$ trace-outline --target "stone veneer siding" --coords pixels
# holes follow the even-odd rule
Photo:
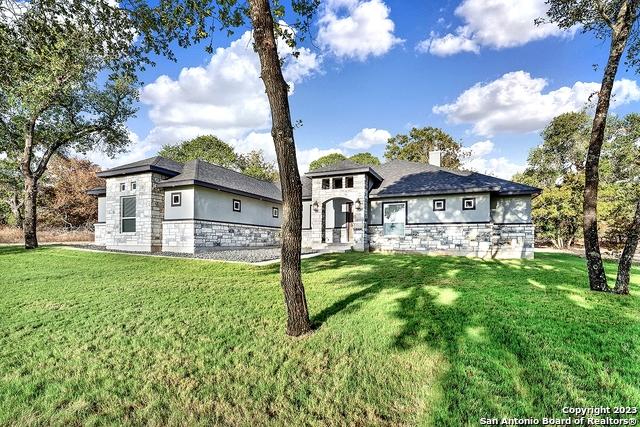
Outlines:
[[[161,251],[162,239],[162,221],[164,214],[164,190],[155,185],[163,180],[164,176],[156,173],[149,172],[135,175],[107,178],[106,183],[106,200],[105,205],[106,217],[104,239],[107,249],[113,249],[152,252]],[[121,200],[122,196],[136,196],[136,233],[125,233],[121,232],[120,218]],[[131,191],[131,184],[136,181],[136,189]],[[120,190],[120,183],[125,183],[125,191]]]
[[[466,224],[433,224],[417,225],[405,224],[405,236],[384,236],[383,225],[369,226],[369,244],[372,251],[395,251],[420,252],[437,255],[452,255],[469,256],[485,258],[533,258],[534,238],[534,226],[530,224],[503,224],[481,223],[470,223]]]
[[[318,248],[322,248],[326,246],[322,240],[322,236],[323,230],[326,234],[328,230],[324,230],[323,211],[322,207],[324,203],[336,198],[344,198],[354,202],[353,223],[353,239],[350,244],[354,250],[361,251],[368,251],[369,247],[368,230],[365,224],[368,222],[368,212],[369,200],[368,193],[369,179],[367,175],[363,174],[350,174],[347,172],[343,174],[334,176],[317,177],[312,179],[312,197],[310,241],[311,247]],[[354,185],[352,188],[326,189],[322,189],[322,178],[329,178],[331,183],[334,177],[353,177]],[[361,210],[355,209],[355,202],[359,199],[361,203]],[[317,212],[313,208],[313,203],[317,202],[319,207]],[[332,231],[326,237],[334,236]]]
[[[239,224],[232,224],[212,221],[192,220],[173,220],[163,222],[162,240],[163,244],[163,251],[168,252],[190,253],[203,252],[219,249],[242,248],[251,248],[277,246],[280,244],[280,228]]]
[[[94,226],[94,243],[97,245],[105,245],[105,223],[95,223]]]

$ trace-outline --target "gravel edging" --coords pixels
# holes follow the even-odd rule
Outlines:
[[[131,251],[107,249],[103,246],[95,245],[60,245],[73,248],[89,250],[110,253],[120,253],[136,255],[155,256],[179,258],[215,260],[220,261],[250,263],[262,263],[272,261],[278,261],[280,258],[280,247],[236,249],[224,249],[193,254],[169,252],[147,252]],[[302,255],[316,254],[318,251],[307,249],[302,249]]]

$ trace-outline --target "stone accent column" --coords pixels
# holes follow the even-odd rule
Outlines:
[[[352,245],[354,250],[363,251],[368,250],[369,246],[368,239],[367,221],[368,211],[368,189],[369,177],[365,174],[349,175],[351,174],[345,174],[341,177],[352,176],[354,180],[354,188],[322,189],[322,177],[314,178],[312,180],[311,240],[312,246],[316,248],[324,246],[322,242],[323,225],[322,218],[322,207],[325,202],[335,198],[344,198],[354,203],[354,215],[353,230],[354,236]],[[360,210],[356,209],[356,201],[360,200]],[[318,206],[317,212],[314,208],[316,201]],[[332,183],[333,177],[324,177],[330,179]]]

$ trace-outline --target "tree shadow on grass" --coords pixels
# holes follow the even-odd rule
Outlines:
[[[348,254],[320,259],[304,264],[304,274],[313,274],[329,268],[345,268],[346,273],[339,277],[331,276],[331,287],[355,290],[323,309],[312,318],[320,326],[334,316],[353,313],[383,293],[397,294],[390,316],[400,322],[400,328],[391,341],[392,350],[410,357],[412,351],[439,351],[447,358],[449,369],[437,379],[442,392],[441,400],[427,416],[429,423],[435,425],[476,425],[481,417],[531,417],[562,416],[561,409],[566,403],[578,406],[603,404],[605,397],[628,403],[638,396],[632,380],[640,370],[634,364],[612,357],[612,351],[598,353],[595,349],[625,345],[637,354],[640,349],[640,341],[629,342],[629,336],[617,337],[607,334],[610,327],[629,323],[629,317],[614,308],[628,306],[628,301],[612,300],[610,296],[592,295],[581,286],[586,276],[584,270],[578,271],[570,265],[581,261],[569,256],[541,256],[537,261],[487,261],[450,257],[428,257],[417,255],[388,256],[365,254]],[[577,304],[567,300],[566,289],[582,290],[590,300],[588,304]],[[602,381],[617,383],[615,390],[601,388]],[[608,304],[606,325],[602,325],[602,311]],[[640,325],[637,321],[633,328],[640,333]],[[545,287],[534,285],[542,282]]]

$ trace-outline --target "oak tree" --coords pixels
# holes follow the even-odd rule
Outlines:
[[[593,291],[609,291],[604,266],[602,260],[599,243],[597,209],[600,155],[604,141],[607,118],[614,81],[625,50],[628,46],[628,64],[638,67],[640,59],[637,54],[640,48],[640,40],[636,23],[638,19],[638,10],[640,0],[548,0],[549,9],[547,13],[547,20],[558,24],[560,28],[567,29],[579,25],[583,32],[590,32],[603,39],[610,39],[609,53],[603,75],[590,134],[589,143],[585,164],[585,180],[583,209],[584,215],[583,228],[585,249],[590,287]]]

